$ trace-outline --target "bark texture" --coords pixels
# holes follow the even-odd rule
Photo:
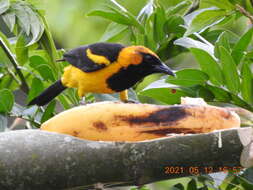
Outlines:
[[[125,143],[85,141],[71,136],[53,133],[37,130],[24,130],[0,133],[0,189],[11,190],[55,190],[82,187],[91,188],[93,184],[100,182],[109,186],[126,185],[140,185],[161,180],[180,177],[202,173],[209,171],[219,171],[221,167],[236,167],[241,166],[240,159],[244,147],[248,146],[252,138],[252,128],[241,128],[205,134],[179,136],[137,143]],[[242,160],[253,160],[247,150]]]

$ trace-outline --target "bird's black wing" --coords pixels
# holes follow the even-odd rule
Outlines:
[[[98,56],[102,56],[103,57],[110,63],[112,63],[116,61],[120,52],[125,46],[121,45],[122,44],[110,43],[96,43],[90,45],[78,47],[64,54],[64,59],[72,65],[80,69],[85,72],[91,72],[99,70],[107,66],[109,64],[107,63],[100,62],[98,63],[94,57]],[[87,55],[87,50],[93,55],[95,55],[92,57]]]

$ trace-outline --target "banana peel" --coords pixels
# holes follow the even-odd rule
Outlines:
[[[194,105],[184,104],[180,105],[166,106],[147,104],[138,104],[115,102],[103,102],[101,103],[95,103],[76,107],[60,113],[42,124],[41,130],[56,132],[70,135],[84,139],[98,141],[131,141],[133,142],[153,139],[167,136],[171,134],[175,134],[189,133],[193,134],[198,133],[207,133],[216,130],[240,127],[240,119],[237,114],[224,108],[206,105]]]

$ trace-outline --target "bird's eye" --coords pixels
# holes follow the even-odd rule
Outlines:
[[[151,55],[147,54],[144,56],[144,59],[148,61],[153,59]]]

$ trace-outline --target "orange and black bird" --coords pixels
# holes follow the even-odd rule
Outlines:
[[[147,75],[154,73],[164,73],[170,75],[174,75],[173,71],[163,63],[156,54],[146,47],[140,46],[126,46],[116,43],[95,43],[73,49],[63,55],[62,61],[67,61],[70,65],[64,68],[64,72],[61,78],[49,87],[38,96],[31,101],[28,105],[37,105],[42,106],[48,103],[67,88],[77,88],[79,97],[83,97],[87,93],[91,92],[96,93],[112,93],[119,92],[121,101],[127,101],[127,89],[131,87]]]

